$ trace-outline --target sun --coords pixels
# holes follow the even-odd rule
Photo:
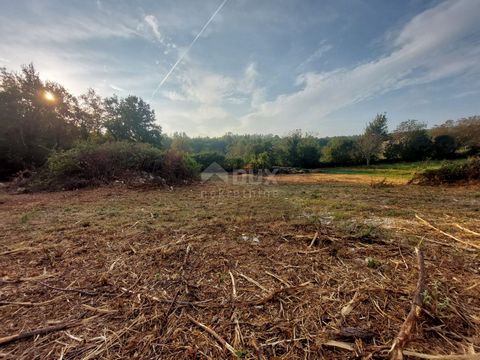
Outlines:
[[[45,90],[44,96],[47,101],[51,101],[51,102],[55,101],[55,97],[53,93],[47,90],[46,92]]]

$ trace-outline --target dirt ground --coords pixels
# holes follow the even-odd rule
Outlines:
[[[0,346],[0,359],[228,359],[384,359],[409,311],[418,276],[415,246],[421,247],[425,255],[426,291],[422,293],[423,311],[406,348],[409,359],[424,354],[472,354],[480,351],[480,187],[427,187],[393,184],[371,185],[371,178],[346,182],[339,178],[319,180],[318,175],[281,176],[276,183],[230,185],[219,183],[200,184],[170,189],[129,189],[118,186],[78,191],[14,195],[0,192],[0,339],[30,330],[48,328],[45,333],[25,337]]]

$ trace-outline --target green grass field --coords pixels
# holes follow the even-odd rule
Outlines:
[[[322,173],[348,175],[366,175],[380,177],[408,180],[412,178],[414,174],[429,169],[436,169],[446,162],[445,160],[430,160],[424,161],[407,163],[379,164],[369,166],[339,167],[326,168],[322,169]],[[464,159],[457,160],[452,160],[448,162],[462,162],[467,161]]]

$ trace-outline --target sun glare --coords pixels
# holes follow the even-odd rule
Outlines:
[[[53,93],[49,91],[45,91],[44,96],[46,100],[50,101],[54,101],[55,99],[55,97]]]

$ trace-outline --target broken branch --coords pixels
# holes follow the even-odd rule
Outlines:
[[[419,273],[417,284],[409,314],[400,328],[399,332],[390,350],[391,356],[391,360],[403,360],[403,349],[410,339],[412,335],[412,332],[421,313],[423,301],[423,294],[425,290],[425,273],[424,256],[423,251],[418,248],[415,248],[418,263]]]
[[[222,345],[232,354],[236,357],[237,357],[237,352],[232,345],[231,345],[217,333],[212,329],[196,320],[188,314],[187,315],[188,319],[193,323],[207,332],[211,335]]]

